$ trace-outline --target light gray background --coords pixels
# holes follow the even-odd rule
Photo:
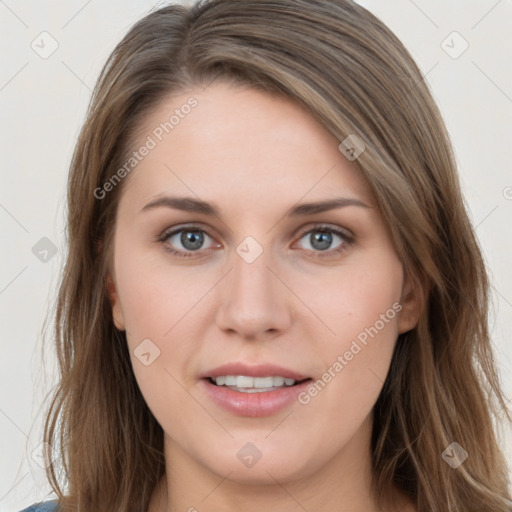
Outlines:
[[[49,489],[36,456],[41,439],[42,407],[45,396],[55,382],[56,368],[53,352],[42,355],[42,323],[55,295],[58,271],[62,264],[64,194],[68,165],[94,82],[105,59],[132,24],[160,2],[141,0],[85,1],[0,0],[0,36],[2,63],[0,70],[1,148],[0,230],[1,236],[0,297],[1,330],[0,385],[0,511],[16,511],[48,496]],[[512,122],[512,0],[359,0],[362,4],[385,22],[410,50],[424,74],[442,111],[454,144],[464,190],[474,224],[492,274],[495,310],[491,322],[494,341],[507,396],[512,398],[512,275],[511,268],[512,174],[510,170]],[[44,237],[50,239],[59,252],[44,263],[31,250]],[[504,428],[504,447],[508,460],[512,461],[512,436],[509,428]],[[455,59],[465,43],[454,31],[470,44],[468,49]],[[52,44],[59,47],[49,56],[39,55],[52,49]]]

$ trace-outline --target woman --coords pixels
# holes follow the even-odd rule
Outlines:
[[[101,75],[72,161],[68,192],[69,254],[61,285],[56,317],[58,358],[62,375],[45,424],[45,439],[63,458],[48,467],[48,478],[58,497],[59,511],[254,511],[265,507],[281,511],[504,511],[512,509],[506,469],[492,426],[493,416],[506,409],[493,358],[487,325],[488,280],[476,239],[463,203],[450,143],[442,119],[417,66],[399,40],[371,13],[349,0],[210,0],[191,7],[169,6],[155,11],[135,25],[111,55]]]

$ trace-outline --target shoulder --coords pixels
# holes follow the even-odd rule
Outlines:
[[[23,510],[21,512],[59,512],[58,505],[58,500],[53,500],[51,501],[42,502],[34,504]]]

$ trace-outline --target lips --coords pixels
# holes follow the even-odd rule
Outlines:
[[[241,362],[234,362],[232,363],[228,363],[210,370],[201,375],[201,378],[214,378],[229,375],[238,375],[252,377],[270,377],[279,376],[297,381],[302,381],[309,378],[308,376],[287,368],[278,365],[270,364],[249,365]]]
[[[250,365],[236,362],[226,364],[205,372],[201,377],[200,384],[206,395],[213,403],[225,410],[238,416],[255,417],[270,416],[290,406],[297,401],[297,395],[306,389],[312,379],[305,375],[294,370],[271,364]],[[276,377],[280,379],[286,379],[289,385],[282,385],[282,387],[274,387],[267,389],[247,389],[244,384],[262,385],[266,383],[268,378],[273,378],[276,384]],[[230,376],[229,384],[232,378],[236,376],[236,382],[244,385],[240,390],[236,386],[217,385],[216,381],[223,382],[225,376]]]
[[[232,390],[224,386],[217,386],[208,379],[202,379],[198,382],[206,398],[212,402],[216,406],[234,415],[241,417],[260,417],[271,416],[293,406],[293,404],[298,405],[298,397],[300,393],[305,391],[310,384],[311,379],[308,379],[292,386],[280,388],[272,391],[249,393]]]

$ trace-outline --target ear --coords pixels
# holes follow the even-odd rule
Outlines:
[[[405,273],[400,304],[402,307],[399,317],[398,324],[398,330],[399,334],[409,331],[416,327],[424,308],[426,293],[425,288],[418,279],[413,279]]]
[[[109,272],[107,276],[107,290],[109,297],[110,303],[112,308],[113,320],[115,325],[118,330],[125,330],[125,326],[124,319],[119,298],[116,287],[114,279],[110,272]]]

